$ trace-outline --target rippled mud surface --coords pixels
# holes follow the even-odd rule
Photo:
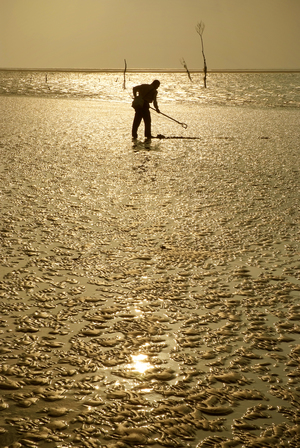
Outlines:
[[[1,209],[0,238],[0,447],[60,448],[199,447],[211,448],[248,447],[300,447],[300,360],[299,159],[299,111],[171,106],[160,109],[190,125],[186,131],[157,115],[153,116],[153,133],[194,138],[130,142],[132,111],[124,104],[5,97],[0,99]]]

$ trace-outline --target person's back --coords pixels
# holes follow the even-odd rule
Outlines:
[[[152,103],[156,97],[157,95],[157,91],[155,87],[151,84],[143,84],[139,86],[138,85],[138,89],[139,95],[143,97],[143,99],[149,103]]]

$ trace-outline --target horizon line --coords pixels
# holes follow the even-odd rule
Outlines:
[[[0,71],[27,71],[50,72],[72,72],[103,73],[107,72],[114,73],[124,73],[124,69],[111,68],[101,69],[68,68],[0,68]],[[213,69],[207,70],[207,73],[286,73],[295,73],[300,72],[300,68],[298,69]],[[163,69],[157,68],[156,69],[150,68],[133,68],[131,69],[126,69],[126,73],[186,73],[186,69],[175,69],[167,68]],[[203,73],[203,70],[195,69],[189,69],[189,73]]]

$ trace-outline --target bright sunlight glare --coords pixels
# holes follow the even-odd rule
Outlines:
[[[138,355],[132,355],[132,359],[133,363],[131,365],[133,370],[135,370],[139,372],[140,373],[146,373],[144,372],[148,370],[153,366],[148,362],[146,362],[147,358],[147,355],[140,354]]]

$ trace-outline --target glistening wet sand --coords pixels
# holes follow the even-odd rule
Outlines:
[[[161,105],[162,111],[190,125],[187,131],[157,115],[153,115],[153,134],[199,138],[155,140],[147,144],[130,142],[132,110],[124,104],[88,101],[1,97],[0,152],[1,221],[0,284],[0,446],[54,448],[89,447],[127,448],[132,446],[173,447],[300,447],[299,406],[300,307],[299,300],[299,111]]]

